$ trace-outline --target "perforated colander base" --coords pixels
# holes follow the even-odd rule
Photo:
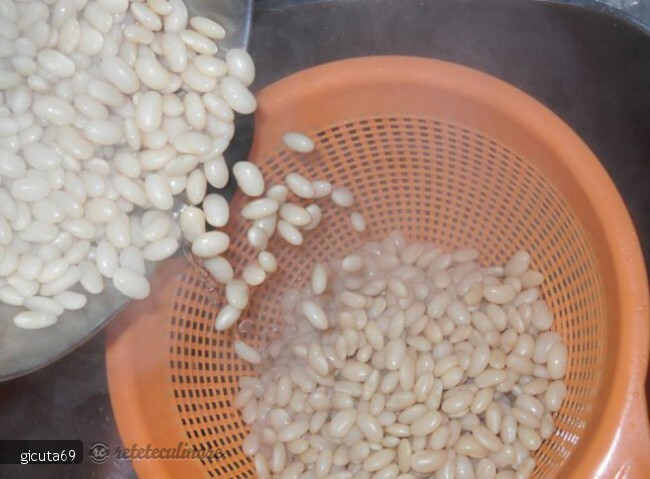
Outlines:
[[[647,368],[650,306],[646,272],[634,228],[615,187],[589,149],[560,119],[522,92],[490,76],[454,64],[412,57],[366,57],[323,65],[294,74],[259,92],[252,158],[262,169],[270,185],[292,171],[352,188],[370,229],[362,236],[352,231],[348,214],[324,203],[324,221],[297,249],[273,239],[269,247],[278,257],[282,270],[256,290],[240,328],[248,341],[261,347],[280,330],[279,298],[288,288],[302,288],[314,262],[342,254],[399,228],[410,240],[427,240],[447,248],[471,246],[481,249],[483,264],[501,263],[521,247],[531,252],[534,267],[547,276],[541,291],[556,316],[556,327],[569,346],[568,393],[561,410],[555,414],[558,430],[535,454],[538,461],[535,477],[645,477],[650,467],[647,452],[650,442],[642,388]],[[107,369],[114,414],[124,442],[175,448],[180,441],[190,442],[196,450],[222,451],[220,459],[133,462],[141,479],[218,478],[242,479],[254,476],[254,470],[239,448],[247,430],[231,403],[240,376],[254,374],[250,367],[234,357],[231,345],[232,333],[215,333],[212,323],[222,301],[221,290],[204,278],[200,269],[179,258],[161,263],[153,279],[151,298],[130,304],[108,330]],[[233,244],[229,257],[239,270],[254,257],[244,239],[247,226],[237,221],[243,198],[235,196],[228,228]],[[317,151],[303,157],[278,149],[284,132],[300,130],[315,138]]]
[[[408,116],[359,118],[309,133],[317,145],[315,153],[299,156],[282,149],[258,162],[269,185],[280,183],[287,173],[296,171],[310,179],[324,178],[352,189],[358,201],[354,208],[364,213],[370,229],[361,235],[352,230],[348,216],[326,201],[322,226],[305,235],[305,244],[296,248],[273,238],[268,249],[277,255],[281,270],[256,291],[244,317],[243,336],[261,348],[280,327],[279,300],[288,289],[303,286],[314,262],[340,256],[368,241],[385,237],[393,230],[400,230],[412,241],[431,241],[445,248],[476,247],[482,252],[480,260],[484,265],[501,264],[517,249],[530,251],[534,267],[547,277],[540,290],[556,316],[555,329],[564,337],[569,349],[568,394],[561,410],[554,415],[558,429],[534,455],[538,462],[535,477],[555,477],[590,422],[600,389],[607,332],[602,286],[591,246],[578,220],[552,185],[524,157],[478,132],[437,120]],[[169,334],[170,372],[178,412],[189,441],[198,449],[222,447],[225,457],[219,461],[202,461],[209,477],[253,478],[254,469],[239,447],[248,430],[231,404],[240,376],[254,374],[250,366],[235,357],[231,347],[231,332],[220,333],[213,330],[213,320],[223,300],[220,289],[194,268],[183,274],[174,302]],[[229,226],[232,243],[231,261],[240,269],[254,257],[242,231],[243,223],[235,222]],[[231,218],[237,218],[244,199],[239,195],[233,199]]]

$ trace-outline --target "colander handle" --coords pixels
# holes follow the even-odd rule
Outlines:
[[[607,478],[618,479],[647,479],[650,475],[650,427],[648,416],[646,396],[641,385],[640,388],[641,392],[636,391],[632,393],[627,402],[627,406],[623,414],[623,418],[609,453],[604,462],[603,467],[599,472],[598,477],[603,479]]]

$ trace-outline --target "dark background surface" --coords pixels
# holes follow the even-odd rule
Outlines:
[[[650,59],[650,37],[613,16],[555,3],[541,3],[518,0],[369,0],[327,1],[303,6],[285,6],[292,2],[276,0],[260,0],[254,21],[250,49],[258,68],[257,88],[303,68],[332,60],[371,54],[417,55],[452,61],[490,73],[522,89],[552,109],[580,135],[601,160],[616,183],[628,206],[639,233],[646,257],[650,257]],[[104,335],[100,334],[65,358],[45,369],[0,385],[0,439],[82,439],[87,447],[100,440],[114,450],[120,443],[108,396],[104,356]],[[94,465],[86,457],[82,465],[62,466],[0,466],[0,478],[130,479],[136,477],[129,462],[112,458],[106,464]]]

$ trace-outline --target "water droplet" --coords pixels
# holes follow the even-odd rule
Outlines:
[[[238,326],[240,332],[244,334],[249,332],[252,331],[254,324],[250,319],[246,319],[246,320],[241,321]]]

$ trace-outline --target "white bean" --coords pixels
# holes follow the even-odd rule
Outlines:
[[[51,96],[44,96],[34,102],[33,109],[34,114],[39,118],[58,126],[63,126],[72,124],[74,117],[74,108],[68,103],[58,98]]]
[[[234,342],[234,348],[237,355],[242,359],[252,364],[259,364],[261,361],[261,356],[258,351],[243,341],[239,340]],[[283,441],[283,438],[290,437],[290,433],[286,433],[283,437],[282,433],[285,430],[283,430],[278,438]],[[294,434],[300,431],[289,431]],[[286,440],[282,442],[287,442],[290,440]],[[299,425],[302,427],[302,423]],[[307,426],[308,429],[308,423]]]
[[[23,177],[26,171],[25,161],[21,157],[7,149],[0,147],[0,175],[4,176],[8,178],[15,179]]]
[[[198,32],[204,35],[214,39],[219,40],[225,38],[226,32],[222,26],[216,22],[212,20],[205,17],[199,16],[193,16],[190,20],[190,25]]]
[[[289,132],[284,135],[282,139],[283,142],[286,147],[296,152],[303,153],[308,153],[313,151],[315,147],[314,142],[307,136],[301,133],[295,132]]]
[[[189,92],[183,97],[185,116],[190,126],[196,130],[201,130],[206,127],[207,119],[206,111],[201,97],[196,92]]]
[[[296,173],[291,173],[285,177],[285,181],[287,186],[292,193],[301,198],[309,199],[314,197],[315,193],[313,184],[308,180],[302,176]]]
[[[314,268],[311,278],[312,289],[315,295],[319,295],[324,293],[327,288],[328,276],[327,270],[325,269],[324,265],[319,263]]]
[[[160,127],[162,119],[162,113],[163,106],[161,94],[155,91],[148,91],[141,97],[136,109],[136,120],[138,128],[145,133],[156,131]]]
[[[357,212],[353,212],[350,216],[351,222],[352,225],[354,230],[358,232],[364,232],[366,229],[366,222],[364,217],[361,213]]]
[[[228,223],[229,217],[229,205],[226,199],[222,196],[218,194],[210,194],[205,197],[203,201],[203,210],[205,214],[206,220],[210,225],[217,227],[223,227]]]
[[[263,177],[258,167],[253,163],[246,161],[242,161],[235,164],[233,168],[233,173],[241,190],[247,195],[253,197],[258,197],[264,192],[265,186]]]
[[[244,282],[240,280],[231,280],[226,285],[226,297],[230,305],[236,308],[241,310],[245,309],[248,303],[249,299],[249,289],[248,285]]]
[[[103,291],[104,287],[102,276],[99,272],[95,263],[89,260],[85,260],[80,263],[79,266],[81,273],[80,282],[86,291],[92,294],[98,294]]]
[[[183,42],[191,49],[200,54],[207,55],[214,55],[217,51],[217,45],[209,38],[197,32],[190,30],[182,30],[179,35]]]
[[[549,376],[552,379],[558,380],[563,378],[566,372],[568,363],[568,350],[566,344],[559,342],[552,345],[548,351],[548,360],[547,365]]]
[[[523,274],[528,268],[530,264],[531,260],[530,254],[525,251],[519,251],[513,255],[506,265],[505,271],[506,276],[517,277]]]
[[[277,228],[278,232],[283,239],[292,245],[297,246],[303,243],[303,235],[295,226],[288,222],[284,220],[280,220],[277,224]]]
[[[258,256],[258,262],[260,267],[267,273],[273,273],[277,270],[278,266],[276,257],[271,252],[267,251],[261,251]]]
[[[333,188],[331,182],[324,180],[318,180],[311,183],[314,189],[314,198],[323,198],[329,196],[331,193]]]
[[[168,180],[163,175],[156,173],[147,176],[145,180],[145,190],[149,199],[153,205],[162,210],[167,210],[172,208],[174,200],[170,190]]]
[[[164,90],[169,84],[171,80],[171,75],[158,61],[155,57],[141,57],[136,60],[134,67],[139,80],[148,87],[154,90]]]
[[[333,189],[331,196],[332,201],[338,206],[343,207],[349,207],[353,205],[355,201],[352,193],[349,189],[342,187]]]
[[[273,215],[278,211],[279,205],[276,201],[269,198],[263,198],[261,199],[253,200],[244,207],[241,212],[242,217],[249,220],[256,220]]]
[[[172,256],[176,252],[179,247],[179,242],[174,238],[168,237],[151,243],[146,246],[143,250],[144,259],[151,261],[161,261]]]
[[[58,319],[56,315],[54,315],[40,311],[24,311],[13,317],[14,324],[20,328],[25,329],[40,329],[51,326],[56,323]]]
[[[203,172],[201,169],[196,169],[187,177],[186,191],[187,197],[190,203],[195,205],[200,203],[204,200],[207,189],[207,181]]]
[[[52,296],[68,289],[79,281],[81,277],[81,272],[80,267],[72,266],[62,275],[56,279],[46,283],[43,283],[40,288],[40,294],[43,296]]]
[[[204,172],[207,180],[214,188],[222,188],[226,186],[229,178],[228,168],[222,155],[215,159],[204,163]]]
[[[211,257],[216,256],[226,251],[230,242],[229,238],[224,232],[212,231],[201,234],[192,241],[192,253],[200,257]]]
[[[0,301],[6,304],[16,306],[22,306],[26,298],[18,292],[13,286],[7,286],[9,285],[0,287]]]
[[[54,296],[54,299],[62,306],[67,310],[73,311],[82,309],[87,303],[87,297],[83,294],[71,291],[64,291]]]
[[[188,62],[188,53],[185,44],[179,35],[175,33],[164,33],[161,39],[161,45],[163,54],[172,72],[179,73],[183,72],[187,68]]]
[[[226,55],[226,61],[229,74],[239,79],[244,85],[248,86],[253,83],[255,76],[255,67],[252,59],[246,50],[239,48],[231,48]]]
[[[45,49],[38,52],[37,59],[39,66],[56,76],[63,78],[67,78],[73,76],[76,70],[75,64],[65,55],[59,51],[50,49]]]
[[[140,87],[140,82],[137,75],[128,63],[120,57],[109,57],[102,59],[100,66],[100,70],[103,76],[112,84],[123,93],[128,94],[134,94]]]
[[[229,106],[235,111],[242,114],[249,114],[256,110],[257,104],[256,99],[241,80],[232,76],[227,76],[221,80],[220,87],[221,94]]]
[[[187,9],[182,0],[168,0],[172,8],[171,12],[164,17],[164,28],[166,32],[179,32],[185,29],[188,23],[188,14]]]
[[[311,219],[310,223],[304,227],[304,230],[309,231],[315,229],[321,223],[322,219],[322,212],[319,206],[315,204],[311,204],[305,208],[310,215]]]
[[[143,299],[149,296],[150,290],[150,285],[146,278],[142,275],[122,267],[115,269],[113,276],[113,285],[124,295],[134,299]]]
[[[248,229],[247,234],[247,239],[249,243],[253,246],[258,249],[263,250],[268,246],[269,237],[265,231],[261,228],[255,225]]]
[[[316,328],[320,330],[326,330],[329,326],[329,322],[328,318],[326,314],[316,303],[309,301],[304,301],[301,306],[303,313],[309,322]]]
[[[308,211],[304,208],[298,205],[291,203],[285,203],[280,207],[279,211],[280,217],[295,226],[304,226],[308,225],[311,221],[311,217]]]

